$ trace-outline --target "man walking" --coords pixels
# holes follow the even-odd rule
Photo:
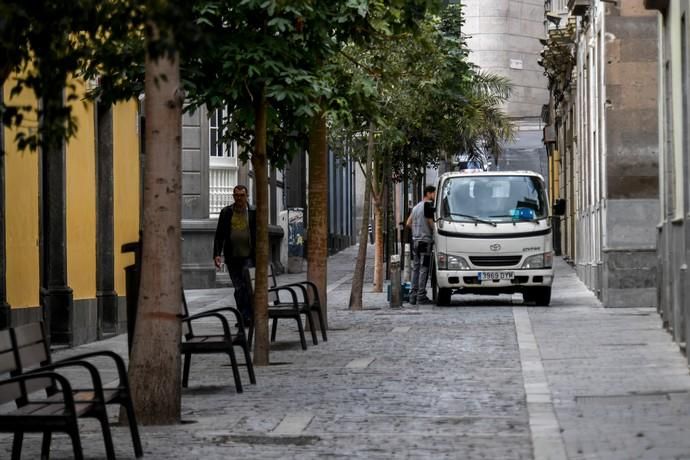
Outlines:
[[[247,324],[252,320],[253,314],[249,290],[243,275],[244,268],[255,265],[256,212],[248,207],[248,196],[247,187],[243,185],[237,185],[233,191],[234,203],[223,208],[220,213],[214,240],[214,264],[219,269],[221,265],[221,252],[224,256],[227,268],[234,287],[234,295],[236,304]]]
[[[434,222],[432,217],[427,217],[430,213],[424,211],[433,205],[436,193],[436,187],[429,185],[424,188],[424,198],[412,210],[407,220],[406,225],[412,229],[412,264],[411,287],[409,297],[410,304],[430,304],[434,302],[426,296],[426,287],[431,258],[431,252],[433,241],[433,236]]]

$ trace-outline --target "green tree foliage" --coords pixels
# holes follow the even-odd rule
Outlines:
[[[0,51],[4,59],[0,76],[3,83],[13,74],[12,96],[27,88],[34,92],[39,101],[38,106],[14,106],[11,99],[2,107],[3,123],[11,125],[20,125],[35,114],[38,120],[36,131],[21,132],[16,141],[20,148],[40,149],[44,159],[64,154],[63,142],[76,133],[77,126],[68,103],[76,98],[75,88],[67,85],[69,76],[102,76],[104,85],[101,90],[102,102],[128,98],[139,94],[146,74],[146,104],[151,120],[147,125],[147,153],[144,179],[143,240],[140,295],[130,370],[132,393],[141,423],[157,424],[177,422],[180,415],[180,358],[179,354],[181,289],[180,213],[181,209],[181,111],[183,99],[179,81],[178,47],[185,49],[188,18],[185,3],[160,0],[134,3],[123,0],[15,1],[1,0],[0,5]],[[134,62],[133,71],[126,67]],[[123,80],[119,75],[132,75]]]
[[[331,59],[349,41],[366,43],[396,32],[415,23],[435,0],[337,0],[326,2],[307,0],[278,1],[274,0],[247,0],[240,2],[219,0],[205,2],[198,10],[198,20],[203,36],[213,44],[199,60],[186,60],[183,71],[189,98],[193,106],[205,104],[211,108],[227,108],[228,117],[224,121],[224,135],[243,146],[241,155],[244,160],[251,159],[256,173],[258,167],[265,168],[264,161],[280,168],[294,153],[304,151],[307,144],[324,151],[310,151],[310,158],[324,160],[326,143],[313,138],[316,132],[325,134],[325,113],[330,110],[343,109],[348,105],[347,99],[337,92]],[[255,317],[257,330],[255,357],[257,364],[266,364],[268,360],[268,345],[264,320],[265,300],[257,296]],[[255,291],[259,296],[263,295],[267,253],[263,257],[263,241],[257,241],[257,283]],[[258,226],[262,227],[266,203],[260,198],[264,188],[262,175],[256,174]],[[318,221],[325,211],[321,212],[318,199],[310,200],[309,222]],[[310,231],[310,248],[326,247],[325,239]],[[314,180],[311,185],[314,189],[326,189]],[[326,252],[322,251],[321,258],[325,265]],[[310,266],[317,262],[310,256]],[[258,132],[257,126],[266,127]],[[325,174],[318,176],[325,181]],[[258,233],[265,234],[260,227]]]
[[[3,124],[17,127],[28,121],[36,127],[41,123],[41,130],[19,131],[16,140],[20,149],[36,150],[39,146],[52,146],[49,150],[76,133],[77,127],[69,106],[64,102],[77,99],[75,87],[67,84],[68,75],[78,72],[88,54],[85,44],[89,37],[96,34],[101,13],[95,0],[68,0],[47,2],[34,0],[1,0],[0,5],[0,82],[7,82],[12,73],[10,96],[0,108]],[[25,89],[32,90],[42,103],[39,107],[18,105],[11,100]],[[66,88],[66,98],[62,96]]]
[[[343,51],[347,58],[341,62],[348,69],[341,72],[359,85],[368,89],[365,112],[359,115],[353,112],[347,117],[341,117],[336,121],[346,135],[367,125],[366,118],[375,120],[379,130],[377,142],[378,162],[386,155],[391,155],[395,179],[400,180],[404,171],[418,171],[438,165],[440,161],[462,154],[472,158],[488,152],[498,155],[502,143],[512,135],[512,125],[502,110],[502,105],[510,95],[510,84],[505,78],[479,71],[469,60],[469,51],[461,31],[464,20],[461,5],[449,5],[437,16],[429,16],[414,34],[404,34],[374,47],[350,46]],[[364,157],[364,136],[359,136],[359,154]]]

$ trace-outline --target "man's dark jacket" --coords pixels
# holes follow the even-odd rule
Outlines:
[[[226,258],[229,259],[232,253],[231,232],[231,221],[233,213],[233,204],[223,208],[220,213],[217,227],[214,239],[214,247],[213,252],[214,258],[221,255],[221,249]],[[248,211],[249,226],[251,243],[250,258],[255,264],[256,256],[255,246],[256,236],[256,210],[250,207]]]

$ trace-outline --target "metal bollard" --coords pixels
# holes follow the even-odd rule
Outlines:
[[[411,275],[412,255],[411,251],[410,244],[404,244],[404,250],[406,255],[404,267],[402,271],[401,277],[404,281],[409,283],[411,280]]]
[[[392,308],[399,308],[402,306],[401,289],[400,257],[399,255],[392,255],[390,261],[390,275],[391,281],[390,285],[391,287],[390,306]]]

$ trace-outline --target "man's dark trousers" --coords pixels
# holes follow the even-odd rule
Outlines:
[[[225,263],[228,270],[229,275],[234,287],[234,296],[237,308],[243,315],[246,325],[253,319],[252,302],[249,293],[250,291],[244,276],[244,267],[251,267],[251,259],[242,257],[240,258],[234,258],[226,259]]]

